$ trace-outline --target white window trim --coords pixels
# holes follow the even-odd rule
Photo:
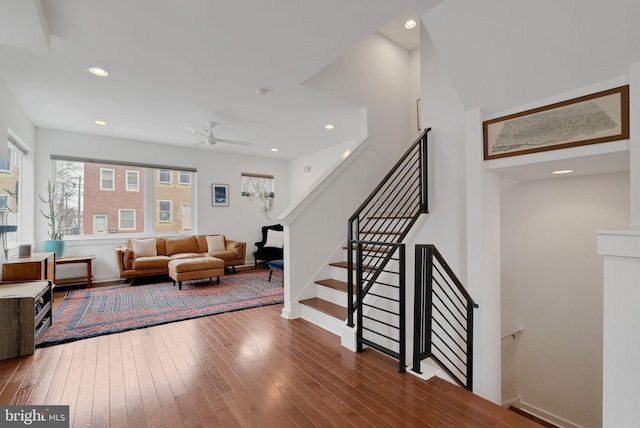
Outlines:
[[[171,169],[158,169],[158,184],[171,184],[172,182],[172,178]],[[161,173],[167,171],[169,172],[169,180],[167,181],[162,181],[160,177],[161,177]]]
[[[158,199],[157,202],[158,204],[157,209],[158,207],[157,216],[157,222],[163,224],[172,223],[172,213],[173,205],[171,200],[162,200]],[[160,220],[160,214],[161,210],[160,209],[160,204],[164,202],[168,202],[169,204],[169,220]]]
[[[135,170],[126,170],[125,176],[126,180],[126,184],[125,185],[126,191],[131,192],[139,192],[140,185],[140,172]],[[129,174],[135,174],[136,178],[136,184],[135,189],[133,188],[129,188]]]
[[[129,208],[125,208],[123,209],[119,209],[118,212],[118,230],[136,230],[136,209]],[[124,211],[131,211],[133,214],[133,227],[131,228],[126,228],[122,227],[122,212]]]
[[[187,171],[179,171],[179,184],[183,186],[191,186],[191,173]],[[182,179],[183,175],[184,173],[187,178],[188,176],[188,183],[183,183]]]
[[[100,190],[114,191],[115,189],[115,169],[105,168],[100,168]],[[111,188],[107,188],[103,187],[103,181],[104,183],[103,177],[103,173],[107,171],[110,171],[112,174],[112,183],[113,187]]]

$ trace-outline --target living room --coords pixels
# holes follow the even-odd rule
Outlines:
[[[565,179],[560,186],[538,174],[530,185],[515,185],[504,208],[520,205],[519,192],[524,189],[536,196],[551,188],[566,203],[568,195],[586,195],[597,190],[598,195],[620,196],[610,206],[613,212],[602,225],[612,228],[614,219],[626,224],[627,206],[631,198],[631,224],[638,223],[637,180],[629,179],[629,140],[555,151],[553,156],[541,154],[523,156],[506,161],[481,162],[481,122],[487,118],[572,98],[638,81],[637,57],[631,54],[593,64],[589,44],[575,43],[590,61],[571,59],[555,42],[567,29],[558,23],[543,46],[539,37],[526,37],[515,27],[510,38],[499,32],[502,24],[516,22],[498,4],[479,12],[468,1],[469,13],[445,0],[442,7],[423,16],[430,33],[423,35],[420,58],[401,55],[374,35],[328,65],[324,71],[306,81],[306,86],[344,97],[367,107],[364,124],[370,137],[356,169],[337,170],[343,174],[326,195],[298,198],[304,192],[293,192],[309,163],[220,152],[205,160],[205,149],[155,145],[136,139],[93,136],[91,132],[59,131],[46,126],[34,128],[7,86],[0,84],[0,127],[9,128],[34,148],[35,157],[24,171],[36,179],[22,190],[35,197],[25,201],[25,224],[36,224],[31,239],[41,241],[46,235],[46,227],[38,213],[36,195],[45,189],[51,154],[70,154],[93,158],[127,160],[132,152],[141,163],[148,159],[163,165],[195,165],[198,170],[198,231],[224,234],[229,227],[236,232],[228,237],[245,241],[250,245],[257,240],[260,226],[268,223],[260,213],[258,205],[240,197],[238,188],[241,172],[274,174],[276,181],[273,218],[284,216],[294,240],[289,250],[296,259],[296,270],[284,276],[297,290],[287,290],[286,314],[297,317],[296,299],[334,249],[344,240],[344,223],[355,204],[397,158],[396,154],[412,140],[416,101],[409,85],[396,84],[397,76],[416,75],[423,86],[417,90],[422,97],[422,115],[435,130],[435,181],[433,213],[414,241],[434,242],[443,247],[452,265],[466,280],[481,305],[482,332],[478,335],[479,393],[496,402],[512,397],[501,397],[500,333],[515,328],[519,313],[500,307],[501,256],[500,232],[517,235],[517,210],[512,209],[507,226],[491,222],[501,217],[500,186],[513,184],[530,172],[529,165],[545,167],[591,157],[602,167],[618,156],[627,167]],[[563,344],[577,341],[594,350],[581,372],[599,373],[602,368],[599,338],[582,336],[583,327],[571,323],[571,332],[559,334],[553,325],[540,332],[538,339],[555,338],[566,353],[549,356],[546,347],[533,345],[537,371],[524,367],[534,374],[538,405],[552,411],[557,402],[566,405],[559,413],[586,426],[599,418],[599,399],[603,386],[598,376],[581,376],[574,366],[575,352]],[[555,269],[569,267],[588,276],[591,309],[601,303],[601,262],[591,242],[598,226],[588,225],[589,247],[589,260],[573,247],[549,261]],[[576,38],[597,36],[609,41],[604,31],[593,32],[599,17],[610,12],[606,7],[588,3],[589,17],[577,25],[567,7],[548,4],[533,11],[527,6],[518,5],[516,13],[535,28],[551,9],[573,25]],[[539,294],[518,303],[526,306],[536,299],[543,303],[536,314],[552,311],[572,317],[578,311],[564,293],[545,301]],[[393,62],[406,61],[406,66],[391,79],[367,80],[389,52],[396,55]],[[106,279],[112,266],[113,243],[89,240],[104,261],[96,264],[96,276]],[[230,184],[230,208],[211,207],[210,183]],[[504,19],[494,27],[494,39],[479,41],[487,22],[493,22],[490,12]],[[558,383],[549,391],[546,357],[563,376],[552,376]],[[544,196],[539,207],[546,213],[559,206]],[[581,212],[561,205],[562,221],[571,222],[570,215]],[[394,98],[381,92],[388,88],[413,95]],[[586,391],[587,397],[566,403],[575,390]],[[288,209],[296,200],[310,210],[300,217],[299,209]],[[599,201],[586,198],[585,211],[594,212]],[[540,325],[533,316],[524,329],[532,333]],[[511,39],[530,47],[521,51],[504,40]],[[310,168],[320,176],[332,163]],[[556,236],[559,249],[568,232],[563,229]],[[309,242],[317,242],[319,235],[326,239],[307,253]],[[238,228],[236,215],[252,224]],[[631,177],[637,177],[637,162],[631,161]],[[534,265],[532,283],[543,274]],[[579,289],[583,282],[572,279],[565,282]],[[626,46],[615,37],[607,46]],[[196,123],[177,126],[198,126],[211,118],[202,118]],[[86,251],[70,240],[70,250]],[[532,340],[534,334],[524,335],[519,343]],[[247,167],[230,165],[241,158]],[[632,93],[631,103],[637,107],[638,96]],[[498,64],[502,66],[481,68],[478,64]],[[352,166],[356,160],[347,158],[343,165]],[[612,56],[618,49],[601,49]],[[216,169],[231,174],[220,178]],[[601,324],[596,323],[591,330],[600,332]],[[502,275],[513,274],[507,265]],[[590,321],[599,316],[592,310]],[[564,383],[564,375],[575,380]],[[357,70],[354,78],[346,71]],[[538,19],[527,18],[534,11]],[[510,244],[523,246],[518,239]],[[471,34],[463,39],[455,34]],[[501,289],[508,291],[506,279]]]

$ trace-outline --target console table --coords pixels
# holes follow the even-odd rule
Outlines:
[[[22,282],[0,283],[0,338],[0,360],[26,355],[33,354],[35,347],[52,323],[52,289],[50,281],[34,281],[32,282]]]
[[[2,265],[2,281],[19,281],[42,280],[48,280],[52,283],[52,287],[55,287],[55,253],[51,252],[45,252],[41,253],[33,253],[30,257],[16,258],[5,261]]]
[[[86,282],[87,288],[91,288],[92,284],[92,261],[96,258],[93,254],[88,256],[84,256],[64,257],[56,259],[55,262],[56,265],[73,264],[86,264],[86,276],[84,277],[69,278],[59,279],[57,283],[58,285],[62,285],[71,284],[82,282]]]

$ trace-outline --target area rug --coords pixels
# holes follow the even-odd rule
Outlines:
[[[268,282],[268,271],[263,270],[226,275],[220,278],[220,284],[215,286],[215,280],[211,283],[206,280],[183,282],[182,291],[170,281],[132,286],[125,284],[95,287],[90,289],[70,290],[53,315],[53,323],[38,346],[46,346],[103,335],[226,312],[280,303],[284,301],[282,282],[277,276]]]

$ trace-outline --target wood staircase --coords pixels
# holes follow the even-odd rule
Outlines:
[[[316,297],[309,298],[300,301],[304,318],[340,336],[338,328],[345,324],[347,317],[347,286],[346,277],[347,261],[329,263],[331,275],[332,277],[315,281],[315,291]],[[313,312],[318,312],[325,315],[319,315]],[[333,326],[328,329],[327,326]]]
[[[298,303],[304,306],[302,310],[303,318],[340,336],[340,330],[337,325],[346,325],[347,313],[348,286],[346,280],[348,265],[347,261],[329,262],[331,276],[329,278],[321,279],[314,282],[316,288],[314,297],[302,300]],[[362,249],[371,257],[384,257],[390,249],[371,246],[366,246]],[[368,236],[397,236],[396,232],[370,231],[361,233]],[[406,218],[403,216],[384,216],[384,222],[395,221]],[[370,273],[375,268],[364,265],[363,270]],[[348,246],[342,246],[345,260]],[[353,295],[357,294],[354,288]],[[317,313],[324,314],[319,316]]]

